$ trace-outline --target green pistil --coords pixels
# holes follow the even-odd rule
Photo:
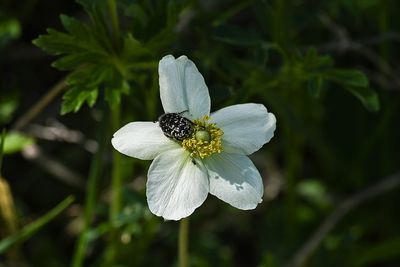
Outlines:
[[[190,157],[197,157],[203,159],[215,153],[219,153],[222,151],[222,147],[221,138],[224,132],[219,128],[217,127],[215,123],[208,123],[209,116],[204,116],[203,118],[199,119],[193,121],[194,125],[194,134],[189,138],[182,141],[183,148],[191,152]]]

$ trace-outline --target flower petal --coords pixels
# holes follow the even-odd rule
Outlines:
[[[201,161],[193,163],[187,151],[182,148],[165,152],[156,157],[152,163],[148,172],[148,179],[146,189],[147,200],[151,212],[168,220],[178,220],[189,215],[206,200],[209,190],[209,184],[206,170]]]
[[[222,152],[205,159],[205,164],[209,174],[210,190],[210,194],[214,195],[220,199],[239,209],[246,210],[255,208],[259,202],[261,204],[263,193],[263,184],[262,179],[257,169],[248,157],[243,155],[226,153]]]
[[[180,147],[180,145],[166,137],[157,123],[149,122],[132,122],[124,126],[114,133],[111,143],[115,149],[124,154],[133,157],[145,160],[151,160],[161,153],[168,150]]]
[[[240,104],[227,107],[219,110],[212,114],[211,115],[211,121],[214,122],[223,130],[222,143],[224,151],[231,153],[237,153],[247,155],[251,154],[258,150],[273,137],[276,126],[276,119],[274,114],[268,112],[264,105],[260,104],[248,103],[250,104]]]
[[[159,74],[160,94],[161,100],[165,113],[178,113],[186,111],[190,113],[188,117],[191,119],[199,118],[210,114],[210,98],[208,90],[203,77],[198,70],[194,63],[185,56],[182,56],[176,59],[171,55],[169,55],[162,58],[159,64]]]

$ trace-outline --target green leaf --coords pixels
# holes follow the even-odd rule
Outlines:
[[[311,96],[317,98],[320,96],[321,90],[323,86],[323,78],[320,76],[319,76],[311,78],[308,82],[308,91]]]
[[[92,33],[94,29],[88,29],[87,34],[83,36],[78,36],[67,33],[60,32],[52,29],[48,29],[46,35],[41,35],[36,39],[32,41],[35,45],[39,47],[48,53],[52,55],[58,55],[88,52],[98,53],[106,56],[106,52],[102,46],[102,45]]]
[[[78,40],[74,36],[64,33],[51,29],[47,29],[47,35],[41,35],[36,39],[32,41],[33,44],[39,47],[51,55],[59,55],[63,54],[76,52],[80,52],[84,51],[77,46]]]
[[[15,93],[8,91],[9,92],[4,92],[8,90],[3,90],[4,94],[0,94],[0,124],[4,124],[9,122],[12,118],[13,114],[17,108],[19,103],[18,95]]]
[[[378,96],[376,92],[372,89],[368,87],[369,83],[368,79],[365,74],[357,70],[351,70],[335,69],[321,73],[323,77],[327,79],[338,83],[342,85],[351,93],[361,101],[361,102],[368,111],[375,112],[379,110],[380,104]]]
[[[73,36],[85,38],[92,35],[89,26],[72,17],[67,16],[62,14],[60,17],[61,22],[65,29]]]
[[[146,48],[137,40],[130,34],[127,34],[124,38],[123,46],[123,50],[121,54],[121,58],[127,66],[134,66],[134,65],[144,61],[148,61],[149,58],[151,58],[151,54],[149,50]]]
[[[130,86],[129,85],[126,81],[120,81],[122,82],[119,86],[115,87],[106,87],[105,92],[105,100],[109,103],[111,107],[114,107],[120,104],[121,100],[121,95],[124,94],[128,94],[130,90]]]
[[[74,200],[74,196],[69,196],[47,213],[35,221],[23,227],[20,231],[13,235],[9,236],[5,238],[0,241],[0,254],[4,253],[8,249],[13,245],[24,241],[30,238],[34,234],[46,225],[52,220],[56,217],[68,207]]]
[[[21,25],[19,21],[17,19],[13,18],[8,18],[4,19],[4,18],[0,20],[0,46],[2,46],[6,45],[11,41],[17,39],[21,34]]]
[[[136,3],[132,3],[126,8],[125,13],[126,16],[132,17],[132,19],[136,20],[142,25],[140,26],[145,26],[148,22],[149,18],[145,11],[140,5]]]
[[[98,64],[95,65],[94,64],[90,65],[84,66],[78,69],[67,77],[66,82],[69,85],[75,87],[90,88],[99,86],[100,83],[106,80],[113,78],[114,70],[110,65],[106,64],[102,65]]]
[[[305,68],[309,70],[317,70],[321,68],[325,68],[330,67],[333,65],[333,61],[330,55],[321,55],[313,48],[309,48],[311,49],[308,49],[305,55],[301,57],[301,60]]]
[[[3,150],[4,154],[9,154],[16,153],[20,151],[26,147],[34,143],[34,139],[26,135],[16,132],[10,132],[6,134],[4,142],[4,146]]]
[[[380,103],[377,92],[376,91],[368,87],[345,87],[348,91],[358,98],[367,110],[371,112],[377,112],[380,108]]]
[[[324,78],[341,84],[345,86],[360,87],[368,87],[369,83],[368,79],[364,73],[360,71],[356,70],[355,70],[333,69],[335,70],[328,70],[330,71],[323,72]]]
[[[317,179],[309,179],[299,182],[296,189],[297,189],[298,194],[303,197],[316,206],[318,206],[322,208],[327,206],[331,203],[326,192],[325,186]]]
[[[73,87],[66,92],[63,97],[63,101],[61,110],[61,114],[64,115],[70,112],[77,112],[85,102],[91,107],[94,105],[97,99],[98,93],[98,89],[96,88],[84,89],[86,88]]]
[[[52,55],[61,56],[51,65],[61,70],[69,70],[74,71],[67,76],[66,82],[70,89],[64,94],[61,114],[65,114],[69,112],[77,112],[85,102],[92,107],[96,101],[99,87],[107,89],[104,95],[106,99],[112,106],[120,103],[121,93],[129,92],[129,87],[125,80],[130,78],[130,72],[151,68],[156,66],[148,49],[146,48],[130,34],[123,36],[121,45],[121,49],[117,49],[112,45],[109,34],[109,30],[106,25],[101,7],[105,2],[101,2],[89,0],[79,1],[90,14],[91,23],[84,23],[74,18],[64,15],[60,16],[61,21],[67,33],[60,32],[55,30],[49,29],[48,34],[39,36],[33,43]]]
[[[102,54],[90,52],[79,52],[81,53],[76,53],[65,56],[62,57],[52,63],[52,66],[60,70],[72,70],[77,68],[87,63],[98,63],[102,57]]]

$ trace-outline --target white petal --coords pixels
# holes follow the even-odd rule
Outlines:
[[[177,113],[187,111],[189,112],[188,117],[191,119],[199,118],[205,115],[209,115],[210,109],[210,98],[208,90],[203,77],[198,70],[194,63],[185,56],[182,56],[176,59],[173,56],[169,55],[162,58],[159,64],[159,74],[160,94],[161,100],[165,113]]]
[[[162,152],[179,147],[179,145],[165,136],[157,123],[149,122],[132,122],[124,126],[114,133],[111,143],[115,149],[124,154],[133,157],[145,160],[149,160],[153,159]]]
[[[273,137],[276,126],[276,119],[274,114],[268,112],[264,105],[260,104],[248,103],[250,104],[240,104],[227,107],[219,110],[212,114],[211,115],[211,121],[215,122],[223,131],[222,142],[224,151],[232,153],[237,153],[247,155],[251,154],[258,150]]]
[[[250,209],[254,209],[258,203],[261,203],[263,194],[263,184],[262,179],[257,169],[248,157],[243,155],[226,153],[222,153],[213,155],[205,160],[205,164],[209,174],[210,189],[210,193],[222,200],[239,209],[247,210]]]
[[[207,176],[207,172],[202,163],[198,160],[195,165],[187,152],[181,148],[165,152],[156,157],[152,163],[148,172],[148,178],[146,192],[148,204],[151,212],[168,220],[178,220],[189,215],[206,200],[209,190],[209,184]]]

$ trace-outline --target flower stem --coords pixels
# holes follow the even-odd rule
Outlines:
[[[119,243],[118,242],[118,229],[115,228],[115,223],[121,211],[122,205],[122,171],[121,162],[122,158],[119,152],[114,149],[112,153],[113,162],[112,166],[111,189],[111,201],[109,213],[109,222],[111,226],[110,238],[105,252],[105,260],[101,266],[114,266],[116,260]],[[120,30],[118,13],[116,0],[108,0],[108,5],[110,14],[112,31],[112,36],[115,48],[118,52],[120,43]],[[118,104],[114,106],[112,102],[110,105],[111,109],[111,128],[114,133],[121,125],[121,114],[120,116],[121,108]]]
[[[115,220],[119,213],[121,208],[121,189],[122,183],[120,167],[121,157],[119,152],[113,149],[113,157],[112,180],[112,199],[110,213],[110,217],[111,221]],[[108,4],[111,18],[113,37],[117,45],[119,41],[119,20],[118,16],[116,0],[108,0]],[[120,126],[120,106],[117,105],[113,106],[111,105],[111,125],[113,131],[117,130]]]
[[[74,267],[81,267],[85,256],[88,243],[87,236],[93,218],[95,214],[96,201],[97,201],[98,182],[102,167],[101,160],[104,153],[105,148],[108,143],[107,139],[108,133],[107,129],[108,127],[108,120],[107,116],[108,110],[105,109],[107,108],[103,108],[103,119],[101,124],[97,132],[98,134],[97,140],[98,140],[99,147],[94,156],[91,163],[87,184],[87,188],[85,204],[84,223],[83,228],[79,236],[74,255],[72,265]],[[107,106],[104,103],[103,105],[105,107]]]
[[[189,218],[182,218],[180,222],[178,247],[179,267],[188,267],[188,238],[189,222]]]
[[[115,262],[117,254],[118,248],[118,229],[114,228],[122,207],[122,183],[121,162],[122,158],[119,152],[114,149],[112,154],[113,158],[112,172],[111,183],[111,201],[109,213],[109,222],[112,227],[111,229],[109,242],[108,247],[106,251],[104,266],[113,266]],[[120,106],[116,106],[111,108],[111,127],[114,132],[120,125]]]
[[[116,1],[114,0],[108,0],[108,4],[111,18],[112,32],[114,41],[117,46],[119,45],[120,31],[118,14],[117,9]]]
[[[121,164],[121,154],[117,150],[113,150],[113,156],[112,179],[112,185],[111,183],[112,191],[112,199],[110,213],[110,219],[115,220],[120,212],[122,204],[122,200],[121,189],[122,185]],[[113,132],[120,127],[120,108],[121,107],[117,106],[112,109],[112,121],[111,121]]]

